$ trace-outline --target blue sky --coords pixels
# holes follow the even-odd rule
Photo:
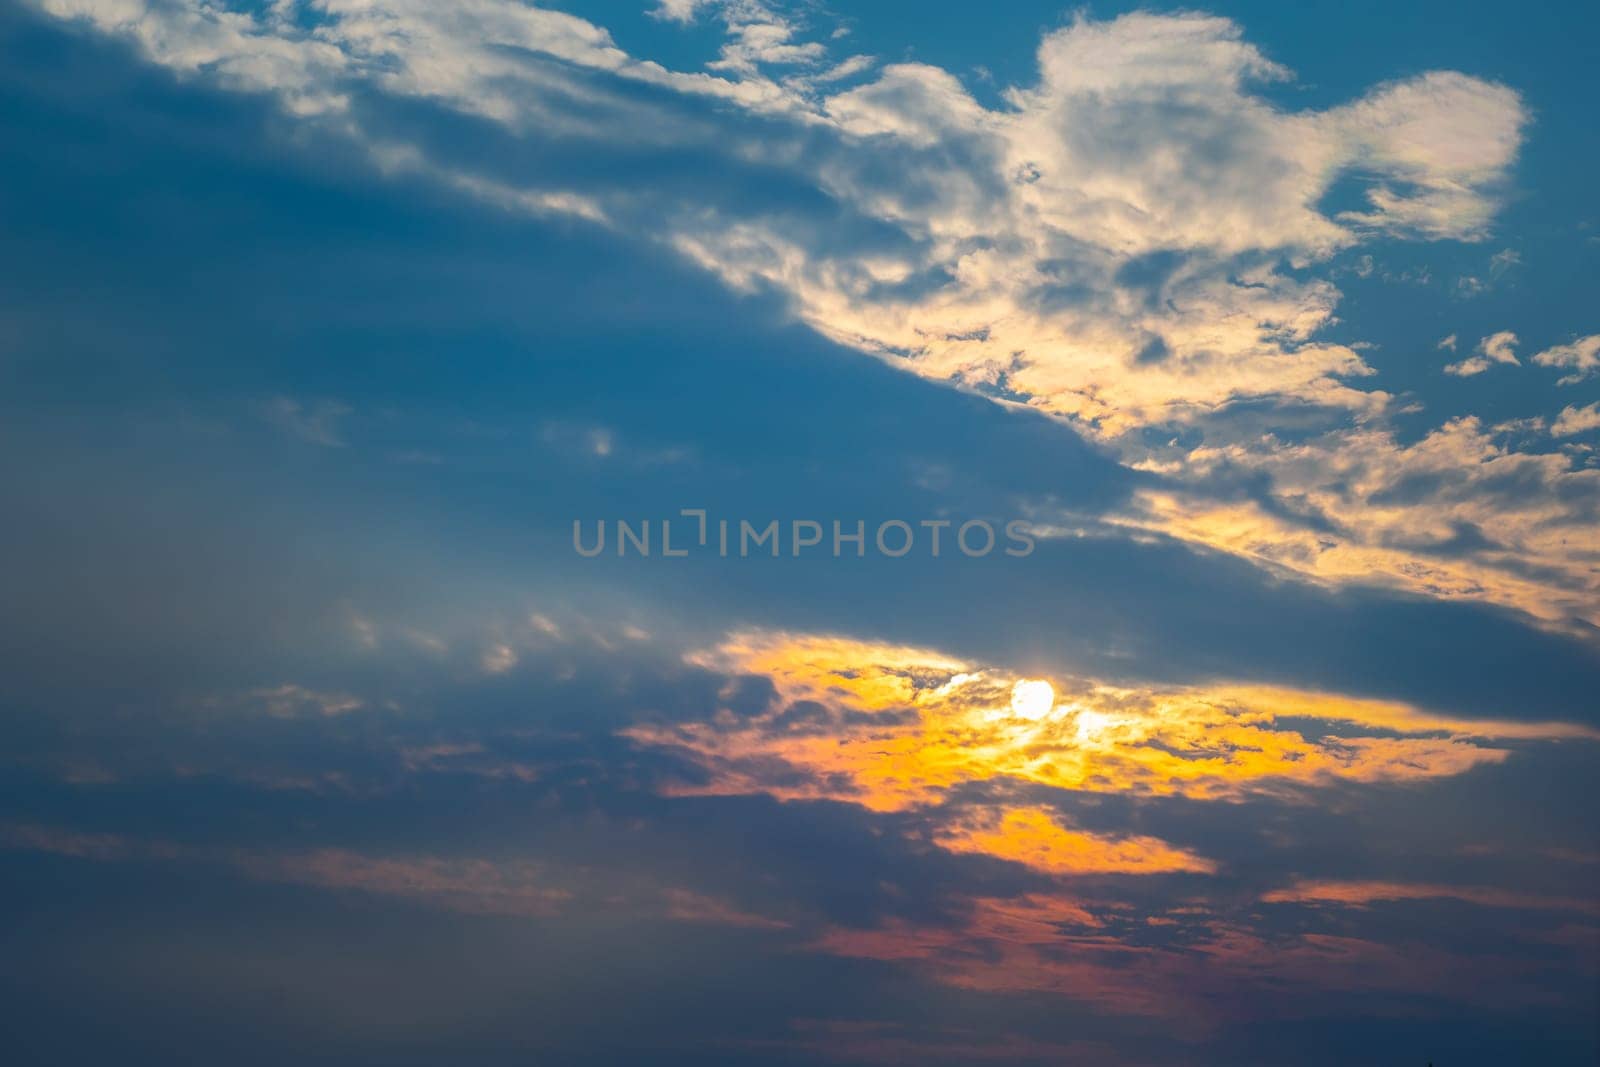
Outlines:
[[[1600,831],[1587,798],[1600,732],[1600,320],[1594,311],[1600,217],[1589,185],[1600,148],[1586,110],[1587,12],[1431,5],[939,8],[728,2],[431,5],[403,0],[260,4],[44,0],[0,12],[0,296],[1,696],[7,1030],[25,1062],[152,1061],[479,1063],[1592,1063],[1598,1047]],[[685,507],[783,530],[780,557],[616,553],[617,520],[690,534]],[[952,551],[954,529],[973,521],[1027,532],[1026,555]],[[890,521],[918,538],[903,559],[872,548]],[[866,530],[863,553],[827,551],[832,522]],[[599,558],[574,552],[573,525],[613,532]],[[793,522],[819,523],[823,547],[793,553]],[[922,522],[951,522],[935,557]]]

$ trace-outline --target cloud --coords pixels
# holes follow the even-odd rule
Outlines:
[[[378,855],[335,846],[296,851],[202,847],[121,834],[88,833],[38,824],[0,824],[0,849],[36,851],[96,862],[158,861],[223,867],[255,881],[305,886],[342,893],[360,893],[414,901],[439,910],[468,915],[537,919],[572,913],[594,903],[580,899],[590,888],[595,872],[560,864],[538,863],[520,859],[408,854]],[[603,906],[619,915],[660,918],[673,922],[778,931],[789,926],[785,921],[746,912],[727,901],[696,890],[672,886],[641,887],[638,892],[611,883],[612,894]]]
[[[524,862],[499,863],[474,859],[445,859],[429,857],[374,857],[342,849],[321,849],[309,852],[283,855],[242,854],[235,860],[241,870],[255,879],[313,885],[319,888],[415,898],[437,907],[474,914],[524,916],[548,916],[556,913],[573,897],[570,891],[549,885],[546,873],[537,865]]]
[[[407,688],[449,714],[400,716],[373,730],[377,700],[342,717],[211,717],[197,733],[146,737],[183,765],[115,785],[53,783],[28,795],[32,823],[0,826],[9,886],[39,886],[72,914],[98,914],[85,941],[106,968],[113,910],[124,906],[142,931],[163,917],[141,886],[206,884],[204,927],[256,932],[279,899],[309,942],[338,949],[352,924],[368,955],[414,942],[448,944],[505,990],[508,971],[485,965],[487,946],[573,948],[560,987],[599,982],[617,999],[644,996],[628,976],[661,960],[672,988],[693,980],[693,960],[725,973],[799,975],[773,1035],[742,1014],[738,1028],[693,1016],[694,1039],[751,1040],[764,1058],[795,1014],[863,1020],[902,1002],[906,988],[960,1006],[1004,1001],[1010,1026],[1054,1024],[1084,1040],[1120,1024],[1184,1035],[1170,1058],[1189,1061],[1297,1006],[1343,1014],[1374,995],[1432,1011],[1528,1017],[1518,991],[1539,974],[1539,1009],[1556,1017],[1586,1003],[1582,947],[1562,925],[1584,920],[1585,855],[1529,860],[1546,841],[1585,842],[1587,809],[1565,800],[1587,768],[1594,732],[1556,724],[1463,722],[1405,704],[1270,687],[1159,687],[1050,675],[1060,699],[1046,721],[1022,720],[1010,709],[1015,674],[934,650],[828,635],[744,631],[671,665],[649,639],[564,614],[528,621],[519,642],[557,641],[492,683],[444,663],[435,682],[411,674]],[[600,686],[622,706],[620,719],[681,738],[701,727],[729,741],[759,736],[736,780],[645,743],[608,739],[618,716],[560,714]],[[282,758],[332,760],[343,784],[307,799],[244,774]],[[1488,776],[1516,768],[1542,784],[1524,793]],[[213,988],[230,988],[212,959],[189,964]],[[482,1041],[481,1000],[473,997],[463,1023]],[[405,749],[405,763],[375,760],[373,747]],[[538,686],[564,667],[574,674],[555,693]],[[205,810],[207,818],[171,824],[172,810]],[[697,792],[662,797],[702,771]],[[232,935],[218,947],[235,963],[242,946]],[[144,940],[136,974],[154,973]],[[306,930],[312,915],[329,915],[330,928]],[[1163,1062],[1166,1044],[1136,1061]],[[664,1047],[662,1022],[644,1031]]]
[[[34,823],[6,836],[8,986],[26,1048],[93,1062],[60,1046],[92,1031],[116,1051],[256,1034],[258,1058],[281,1060],[334,1034],[352,1059],[440,1061],[466,1039],[479,1057],[605,1063],[841,1058],[1105,1060],[1100,1035],[1133,1062],[1352,1060],[1375,1031],[1347,1024],[1386,1004],[1385,1041],[1519,1061],[1530,1035],[1577,1056],[1591,1048],[1593,915],[1555,907],[1590,895],[1592,729],[1541,719],[1593,717],[1593,648],[1482,605],[1505,602],[1557,617],[1589,611],[1594,482],[1529,432],[1446,417],[1399,432],[1373,410],[1240,402],[1190,407],[1121,435],[1088,426],[1094,446],[1020,402],[1008,371],[986,400],[930,386],[773,324],[788,292],[751,273],[758,298],[741,304],[626,235],[660,205],[716,203],[754,249],[773,228],[836,271],[850,258],[809,230],[882,254],[861,300],[902,299],[912,317],[944,281],[890,269],[921,238],[815,191],[811,163],[893,164],[867,143],[941,136],[937,77],[927,106],[860,119],[908,127],[839,148],[827,123],[686,106],[662,83],[529,60],[553,88],[515,136],[426,98],[407,108],[354,78],[353,121],[495,185],[447,184],[457,198],[551,186],[492,204],[543,219],[535,225],[441,201],[428,170],[362,189],[341,155],[309,180],[201,165],[246,143],[271,101],[206,102],[148,75],[87,98],[108,143],[79,145],[63,121],[13,155],[46,174],[113,174],[87,186],[38,179],[36,202],[96,206],[87,228],[119,234],[114,255],[63,258],[145,307],[165,338],[211,321],[239,358],[216,362],[217,343],[169,352],[112,328],[105,359],[132,360],[209,417],[149,418],[134,398],[92,436],[29,411],[0,422],[26,467],[0,476],[17,516],[0,531],[16,573],[4,632],[11,707],[0,785]],[[1026,508],[1052,530],[1028,567],[883,570],[635,566],[573,570],[566,523],[622,500],[653,518],[698,501],[743,507]],[[340,452],[282,446],[254,419],[213,419],[215,392],[254,397],[269,388],[303,399],[332,391],[371,413]],[[1159,248],[1105,264],[1133,315],[1182,309],[1195,254]],[[610,120],[650,110],[634,150],[559,124],[574,106]],[[7,300],[78,288],[43,255]],[[1020,678],[1051,681],[1059,698],[1041,720],[1013,713]],[[177,186],[186,227],[165,227],[140,210]],[[442,458],[431,470],[390,465],[390,449],[417,442]],[[1155,333],[1137,349],[1142,368],[1188,357]],[[199,113],[228,147],[189,143]],[[52,256],[78,232],[47,215]],[[250,286],[222,266],[249,246]],[[632,216],[614,166],[651,208]],[[673,233],[716,227],[686,211]],[[100,297],[97,325],[128,314]],[[652,1005],[616,1027],[616,1005]]]
[[[1480,340],[1477,350],[1479,355],[1444,367],[1446,373],[1464,377],[1480,374],[1497,364],[1521,365],[1513,351],[1514,346],[1519,343],[1516,335],[1510,331],[1499,331]]]
[[[1315,523],[1295,522],[1297,487],[1272,484],[1278,464],[1264,437],[1232,433],[1238,410],[1320,422],[1332,447],[1390,417],[1391,396],[1364,383],[1375,374],[1357,346],[1322,339],[1341,297],[1325,264],[1334,253],[1378,238],[1482,240],[1498,210],[1528,115],[1514,90],[1455,72],[1436,71],[1381,85],[1333,108],[1286,110],[1260,88],[1293,77],[1222,17],[1137,13],[1104,22],[1080,18],[1040,40],[1037,80],[1005,89],[1003,107],[981,105],[954,74],[929,64],[895,63],[864,79],[865,59],[832,60],[802,19],[755,1],[715,5],[730,34],[720,58],[705,71],[683,73],[622,51],[603,27],[567,14],[489,0],[444,8],[411,0],[332,0],[313,24],[205,5],[46,0],[45,10],[133,40],[148,59],[221,88],[271,93],[312,133],[355,144],[385,176],[419,178],[503,210],[577,218],[671,249],[742,292],[781,294],[792,313],[829,339],[882,358],[903,370],[1060,416],[1126,464],[1203,493],[1181,441],[1227,441],[1232,465],[1256,473],[1278,519],[1256,532],[1284,538],[1275,564],[1331,580],[1346,572],[1315,566],[1300,549]],[[1396,544],[1366,546],[1362,579],[1427,592],[1414,575],[1430,565]],[[1322,204],[1345,181],[1363,182],[1365,205],[1330,215]],[[1179,520],[1162,532],[1237,552],[1236,543]],[[1413,525],[1438,526],[1444,519],[1428,500],[1414,502]],[[1500,357],[1483,353],[1450,368],[1476,374]],[[1332,451],[1317,457],[1332,484],[1341,459]],[[1505,565],[1533,571],[1504,539]],[[701,6],[672,4],[661,14],[686,18]],[[858,84],[835,86],[842,62]],[[1477,581],[1491,599],[1504,581]]]
[[[1443,338],[1437,343],[1436,348],[1439,350],[1455,351],[1457,347],[1457,335],[1453,333]]]
[[[1513,348],[1518,342],[1517,336],[1509,331],[1501,331],[1480,340],[1479,351],[1495,362],[1517,365],[1518,363]]]
[[[1328,903],[1356,907],[1385,902],[1444,899],[1460,900],[1490,908],[1558,910],[1581,914],[1600,912],[1600,906],[1593,901],[1573,898],[1556,898],[1489,887],[1372,882],[1306,881],[1302,880],[1289,887],[1271,891],[1261,896],[1263,903]]]
[[[762,66],[807,67],[818,65],[825,58],[826,48],[822,43],[795,41],[798,29],[792,20],[759,0],[724,0],[719,7],[730,39],[723,45],[718,59],[709,65],[709,69],[727,71],[742,75],[756,75]]]
[[[1144,410],[1244,395],[1310,395],[1361,406],[1336,380],[1365,372],[1354,352],[1303,342],[1330,315],[1335,293],[1325,284],[1293,282],[1275,269],[1271,254],[1318,258],[1377,228],[1470,238],[1497,203],[1491,189],[1514,154],[1523,113],[1514,93],[1460,75],[1440,73],[1381,87],[1355,104],[1321,113],[1284,114],[1250,92],[1251,83],[1288,77],[1223,18],[1134,14],[1104,24],[1082,20],[1047,36],[1039,48],[1040,83],[1010,90],[1011,111],[985,110],[950,73],[922,64],[891,65],[876,81],[829,97],[779,88],[754,71],[789,45],[792,26],[759,3],[722,4],[745,59],[719,61],[735,79],[675,73],[619,53],[604,30],[571,16],[483,0],[443,13],[428,4],[341,1],[310,36],[284,23],[206,8],[119,9],[88,0],[51,0],[48,10],[87,17],[109,30],[135,33],[152,59],[187,71],[235,60],[250,68],[249,86],[304,96],[321,79],[368,77],[386,94],[441,101],[519,130],[573,127],[537,91],[562,72],[513,62],[505,45],[693,96],[708,94],[796,113],[795,129],[769,128],[760,144],[735,127],[730,148],[751,160],[787,155],[790,137],[823,138],[800,176],[859,215],[899,228],[911,243],[865,256],[825,230],[804,236],[772,216],[727,214],[725,205],[649,203],[652,216],[670,220],[663,238],[737,285],[759,280],[791,292],[802,315],[829,335],[908,356],[912,370],[978,384],[1016,362],[1010,381],[1050,408],[1099,420],[1139,421]],[[624,215],[589,188],[519,188],[517,176],[473,173],[419,145],[382,142],[356,128],[380,160],[434,174],[461,189],[505,190],[548,206],[574,196],[608,219]],[[1403,178],[1408,193],[1380,189],[1357,230],[1322,215],[1316,205],[1334,179],[1353,167]],[[600,140],[637,130],[666,99],[630,115],[597,86],[573,84],[570,91],[606,106],[587,137]],[[1163,275],[1165,300],[1140,302],[1123,269],[1156,252],[1176,257]],[[1140,369],[1127,361],[1159,336],[1174,359]],[[264,50],[302,58],[292,73],[245,63]],[[944,281],[927,294],[897,294],[896,282],[939,274]],[[891,176],[880,164],[905,148],[927,157]],[[658,138],[693,133],[686,116],[659,126]]]
[[[1486,236],[1496,203],[1494,188],[1505,181],[1505,169],[1516,154],[1526,116],[1515,93],[1501,86],[1453,72],[1433,72],[1382,87],[1357,104],[1333,113],[1342,132],[1360,151],[1359,163],[1381,177],[1409,186],[1405,192],[1380,182],[1368,195],[1372,210],[1341,216],[1356,223],[1435,238],[1481,239]]]
[[[1468,377],[1480,374],[1488,370],[1494,364],[1490,360],[1480,357],[1473,357],[1468,359],[1447,365],[1444,369],[1444,373],[1462,377]]]
[[[1557,437],[1573,436],[1600,428],[1600,402],[1582,407],[1570,405],[1563,409],[1550,428],[1550,433]]]
[[[1535,354],[1531,359],[1536,365],[1570,370],[1574,372],[1559,379],[1557,384],[1563,386],[1577,384],[1600,371],[1600,333],[1582,337],[1568,344],[1555,346]]]
[[[273,717],[292,718],[308,714],[323,716],[337,716],[360,710],[366,706],[362,699],[347,693],[315,691],[296,684],[288,683],[277,686],[254,690],[235,698],[224,698],[212,702],[215,706],[258,709]]]
[[[716,0],[658,0],[657,7],[650,12],[654,16],[669,21],[688,23],[694,21],[700,10],[712,4]]]
[[[340,433],[339,422],[352,411],[348,406],[340,402],[326,399],[303,401],[280,395],[273,398],[262,407],[264,417],[288,435],[308,443],[329,447],[342,447],[345,443]]]
[[[828,799],[886,812],[923,811],[935,827],[935,841],[959,851],[984,851],[1025,864],[1063,870],[1204,870],[1209,863],[1156,841],[1108,841],[1057,824],[1047,813],[1021,807],[974,816],[935,807],[965,784],[1016,781],[1078,791],[1215,800],[1295,793],[1345,782],[1420,781],[1454,776],[1508,759],[1510,750],[1486,743],[1495,738],[1600,739],[1590,728],[1557,724],[1473,723],[1430,715],[1404,705],[1272,688],[1221,685],[1176,689],[1055,676],[1056,705],[1041,721],[1017,715],[1010,708],[1015,675],[957,661],[939,653],[822,635],[742,634],[691,659],[692,663],[768,677],[784,699],[757,715],[628,726],[622,735],[643,746],[677,754],[700,768],[696,777],[668,786],[671,795],[764,794],[787,800]],[[1321,736],[1309,736],[1282,720],[1318,719],[1333,724]]]
[[[1133,528],[1165,531],[1256,559],[1266,566],[1337,583],[1384,581],[1431,597],[1500,602],[1559,625],[1572,618],[1600,624],[1600,585],[1589,561],[1600,545],[1596,527],[1600,471],[1575,465],[1565,453],[1525,450],[1510,443],[1517,436],[1473,418],[1457,418],[1407,444],[1393,431],[1367,426],[1287,441],[1274,432],[1255,432],[1249,441],[1210,440],[1182,453],[1184,473],[1205,488],[1190,493],[1179,484],[1136,490],[1133,506],[1116,517]],[[1275,495],[1266,499],[1247,490],[1250,476],[1270,476]],[[1510,333],[1499,333],[1483,342],[1509,358]],[[1473,357],[1487,367],[1492,357]]]
[[[1506,248],[1490,257],[1490,273],[1491,279],[1497,280],[1514,267],[1521,265],[1522,261],[1521,255],[1513,249]]]
[[[1326,928],[1280,933],[1264,931],[1200,907],[1150,917],[1182,931],[1177,945],[1133,945],[1081,923],[1081,903],[1039,894],[1020,899],[977,899],[962,925],[897,922],[873,930],[831,929],[814,947],[843,957],[875,959],[915,967],[956,988],[986,992],[1046,994],[1093,1005],[1097,1011],[1160,1019],[1192,1043],[1203,1042],[1219,1026],[1218,1002],[1238,1003],[1243,1016],[1258,1019],[1288,1005],[1296,992],[1325,1004],[1332,995],[1355,992],[1392,998],[1420,988],[1433,988],[1447,999],[1491,1011],[1500,1005],[1480,994],[1488,974],[1473,963],[1472,953],[1413,943],[1406,948]]]
[[[1064,828],[1049,810],[995,807],[967,814],[943,829],[934,837],[941,847],[954,852],[984,854],[1059,874],[1152,874],[1177,872],[1216,873],[1215,863],[1146,835],[1115,838]]]

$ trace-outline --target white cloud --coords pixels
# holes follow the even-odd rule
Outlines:
[[[708,6],[713,0],[658,0],[657,7],[650,13],[655,17],[670,21],[688,23],[695,20],[700,10]]]
[[[1282,506],[1250,544],[1193,518],[1191,505],[1145,515],[1167,531],[1315,576],[1387,581],[1428,592],[1428,560],[1396,531],[1445,528],[1453,515],[1488,530],[1495,516],[1435,493],[1398,493],[1380,516],[1339,496],[1356,446],[1372,483],[1421,461],[1382,426],[1392,398],[1362,381],[1373,374],[1357,347],[1320,339],[1340,300],[1328,259],[1375,237],[1480,241],[1488,235],[1528,114],[1513,89],[1443,70],[1377,86],[1340,107],[1288,110],[1260,88],[1292,77],[1223,17],[1137,13],[1100,23],[1082,17],[1040,41],[1037,81],[1005,90],[1003,107],[984,106],[953,73],[928,64],[896,63],[868,76],[870,60],[829,57],[826,34],[758,0],[664,0],[656,13],[680,21],[715,11],[729,37],[708,71],[679,72],[623,52],[602,27],[574,16],[506,0],[318,0],[311,23],[194,1],[39,0],[47,10],[134,40],[152,62],[223,88],[275,93],[289,113],[367,149],[380,172],[418,175],[511,212],[570,214],[674,249],[737,289],[775,291],[818,332],[933,380],[994,392],[1069,419],[1129,463],[1199,492],[1217,458],[1264,478]],[[1554,583],[1594,539],[1579,528],[1553,547],[1510,519],[1493,552],[1462,553],[1443,587],[1525,607],[1537,599],[1509,575],[1536,559]],[[408,136],[403,123],[373,127],[349,99],[354,90],[485,118],[472,151],[454,151],[461,139]],[[1600,334],[1538,354],[1535,363],[1572,369],[1568,384],[1600,368]],[[1533,463],[1542,492],[1572,492],[1557,476],[1565,456],[1527,456],[1475,442],[1502,469]],[[1346,524],[1337,567],[1318,555],[1313,521],[1289,523],[1311,501]],[[625,148],[630,164],[572,179],[541,161],[552,152],[581,156]],[[1518,360],[1505,331],[1447,370],[1464,376]],[[1321,210],[1330,192],[1352,175],[1367,180],[1367,203],[1334,217]],[[1239,432],[1240,410],[1274,411],[1303,431],[1288,450],[1271,424]],[[704,161],[693,181],[654,181],[651,162]],[[281,418],[337,442],[332,418],[285,407]],[[1196,426],[1211,452],[1152,446]],[[815,196],[749,196],[776,177]],[[1452,442],[1485,432],[1459,420],[1437,430]],[[493,137],[538,142],[539,151],[494,151]],[[1513,264],[1501,251],[1490,272]]]
[[[998,386],[1110,436],[1149,422],[1192,419],[1238,399],[1263,398],[1374,413],[1387,398],[1349,383],[1370,373],[1356,349],[1313,341],[1340,296],[1329,280],[1288,274],[1281,264],[1309,265],[1376,232],[1476,239],[1499,203],[1496,189],[1515,152],[1525,112],[1513,91],[1444,71],[1382,86],[1351,104],[1324,111],[1287,112],[1256,93],[1256,84],[1290,77],[1225,18],[1134,14],[1103,23],[1080,19],[1040,42],[1038,83],[1009,90],[1007,108],[984,108],[950,72],[922,64],[891,65],[870,82],[828,96],[826,79],[838,71],[791,18],[756,0],[726,0],[713,6],[731,35],[712,73],[678,73],[622,52],[604,29],[577,17],[502,0],[321,0],[314,28],[197,3],[146,5],[133,0],[43,0],[46,7],[134,37],[154,61],[237,88],[277,90],[294,112],[326,115],[333,127],[364,142],[384,169],[415,171],[512,210],[571,212],[624,229],[647,230],[737,287],[786,291],[799,315],[828,336],[896,359],[907,370],[972,387]],[[731,204],[712,173],[702,187],[556,186],[533,169],[523,177],[435,146],[366,131],[344,97],[359,81],[392,96],[424,98],[525,131],[630,145],[694,150],[737,166],[780,165],[839,205],[841,212],[797,221],[781,206]],[[544,60],[653,84],[685,101],[711,96],[789,120],[754,130],[672,102],[615,95]],[[1332,219],[1318,208],[1331,186],[1349,172],[1379,176],[1366,210]],[[807,70],[776,83],[764,67]],[[900,233],[863,247],[861,233]],[[678,4],[662,13],[687,17],[699,6]]]
[[[1435,347],[1439,350],[1446,350],[1454,352],[1457,347],[1457,335],[1453,333],[1441,339]]]
[[[1600,333],[1580,338],[1568,344],[1556,346],[1538,353],[1531,358],[1534,363],[1541,366],[1572,370],[1572,374],[1562,377],[1557,384],[1562,386],[1576,384],[1600,371]]]
[[[1570,405],[1564,408],[1550,428],[1551,435],[1558,437],[1573,436],[1600,428],[1600,402],[1581,407]]]
[[[1337,430],[1300,442],[1273,436],[1207,443],[1182,458],[1190,478],[1225,477],[1231,468],[1269,477],[1276,490],[1275,505],[1199,491],[1152,489],[1142,494],[1123,522],[1209,544],[1290,571],[1331,582],[1386,582],[1426,596],[1491,600],[1557,623],[1576,617],[1600,626],[1600,574],[1592,564],[1600,545],[1600,468],[1579,469],[1562,452],[1528,452],[1511,447],[1506,438],[1517,426],[1487,428],[1476,418],[1459,418],[1407,445],[1392,431],[1372,426]],[[1590,414],[1579,409],[1570,423],[1586,422]],[[1297,523],[1295,514],[1315,516],[1315,524]]]
[[[695,21],[703,10],[716,9],[729,37],[710,68],[743,76],[755,75],[763,65],[812,67],[826,59],[827,47],[820,42],[797,40],[803,29],[795,17],[762,0],[662,0],[651,13],[654,17],[686,24]],[[857,71],[867,64],[866,56],[854,58],[818,76],[821,80],[837,80]]]
[[[1494,362],[1518,365],[1518,361],[1514,353],[1514,346],[1519,343],[1516,334],[1510,331],[1498,331],[1480,341],[1479,350]]]
[[[1494,195],[1518,149],[1526,114],[1513,90],[1456,72],[1440,71],[1384,86],[1353,106],[1330,113],[1328,118],[1355,153],[1349,162],[1401,184],[1393,186],[1381,184],[1370,194],[1371,210],[1343,215],[1347,221],[1432,238],[1453,237],[1475,241],[1484,238],[1499,202]]]
[[[1478,355],[1444,367],[1446,373],[1463,377],[1476,375],[1486,371],[1496,364],[1520,365],[1514,351],[1514,346],[1519,343],[1516,335],[1510,331],[1500,331],[1481,339],[1477,348]]]

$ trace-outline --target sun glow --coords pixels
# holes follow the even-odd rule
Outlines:
[[[766,794],[786,800],[832,799],[885,812],[937,805],[960,785],[973,782],[1028,783],[1068,790],[1222,799],[1351,781],[1409,781],[1452,776],[1512,755],[1494,740],[1597,737],[1593,730],[1559,724],[1464,722],[1396,703],[1258,686],[1130,687],[1071,677],[1022,678],[930,650],[858,641],[842,636],[752,631],[688,657],[694,665],[731,675],[759,674],[771,679],[781,698],[756,716],[710,708],[704,720],[631,726],[623,733],[636,743],[672,749],[701,768],[702,777],[665,787],[676,794]],[[1338,727],[1309,733],[1283,719],[1315,719]]]
[[[1082,709],[1075,716],[1076,729],[1074,733],[1079,744],[1092,744],[1099,740],[1106,729],[1113,721],[1109,715],[1089,709]]]
[[[1055,701],[1055,692],[1049,681],[1023,679],[1017,681],[1012,688],[1010,705],[1012,713],[1019,717],[1034,721],[1041,720],[1053,710]]]
[[[1309,789],[1360,782],[1415,782],[1446,778],[1511,758],[1513,751],[1496,740],[1600,739],[1594,729],[1565,724],[1457,721],[1410,705],[1313,691],[1219,683],[1197,686],[1115,684],[1059,673],[1046,679],[1023,677],[936,651],[826,635],[746,630],[686,658],[690,664],[731,677],[769,678],[776,695],[757,713],[717,704],[695,719],[635,724],[622,731],[634,743],[669,752],[694,769],[657,787],[669,795],[766,795],[782,801],[827,801],[898,814],[914,841],[959,856],[1019,865],[1052,887],[1022,899],[976,898],[959,929],[895,919],[876,929],[830,927],[814,946],[833,955],[919,962],[940,982],[980,989],[1083,991],[1147,1013],[1159,1008],[1152,987],[1196,988],[1220,965],[1256,972],[1263,956],[1322,972],[1329,964],[1324,940],[1287,950],[1236,927],[1217,928],[1189,903],[1146,923],[1192,924],[1197,937],[1178,952],[1130,950],[1106,926],[1130,920],[1123,901],[1093,903],[1108,881],[1182,879],[1189,886],[1227,870],[1193,841],[1109,827],[1091,816],[1097,793],[1226,802],[1268,795],[1302,802]],[[1262,900],[1333,906],[1365,899],[1411,899],[1444,892],[1437,887],[1329,882],[1277,888]],[[1370,959],[1351,957],[1364,975],[1375,969]],[[1501,900],[1473,888],[1461,899]]]

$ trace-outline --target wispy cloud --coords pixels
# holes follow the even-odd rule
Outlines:
[[[1580,914],[1600,912],[1600,905],[1591,900],[1547,896],[1488,887],[1406,883],[1343,881],[1300,881],[1289,887],[1270,891],[1260,898],[1266,903],[1295,903],[1332,904],[1355,907],[1398,901],[1447,899],[1458,900],[1493,908],[1559,910]]]
[[[1519,343],[1517,336],[1509,331],[1499,331],[1480,340],[1476,350],[1478,354],[1467,359],[1444,367],[1446,373],[1462,377],[1468,377],[1483,373],[1497,364],[1520,365],[1513,348]]]
[[[1563,386],[1574,385],[1600,372],[1600,333],[1582,337],[1567,344],[1554,346],[1535,354],[1531,361],[1540,366],[1569,370],[1573,372],[1560,378],[1557,384]]]
[[[279,395],[268,401],[262,407],[264,417],[285,433],[304,442],[329,447],[341,447],[345,444],[340,431],[340,421],[352,411],[348,406],[337,401],[322,399],[305,401]]]

